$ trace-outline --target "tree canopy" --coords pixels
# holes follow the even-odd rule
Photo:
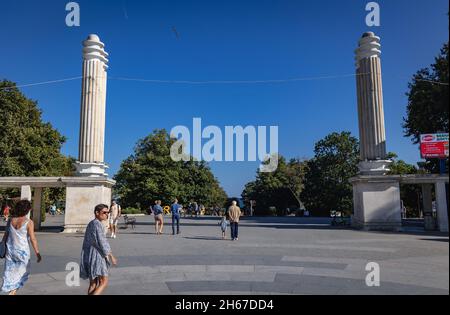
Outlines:
[[[176,197],[181,204],[185,205],[192,201],[209,206],[217,205],[221,206],[226,202],[227,196],[212,173],[208,165],[202,161],[173,161],[170,155],[170,149],[175,140],[171,138],[165,129],[157,130],[143,139],[139,140],[132,155],[122,162],[120,169],[115,177],[117,183],[115,191],[120,198],[123,207],[135,207],[145,211],[156,200],[160,200],[168,206]]]
[[[248,203],[252,200],[256,200],[255,214],[260,215],[274,214],[269,212],[269,208],[274,207],[277,209],[279,214],[287,208],[301,208],[303,205],[300,199],[300,194],[303,188],[303,181],[305,174],[306,163],[298,159],[292,159],[288,163],[284,157],[279,156],[278,168],[273,172],[257,172],[256,180],[247,184],[242,194],[243,199]]]
[[[329,215],[331,210],[341,211],[349,213],[353,210],[353,188],[349,181],[350,178],[358,174],[359,150],[359,142],[355,137],[351,136],[350,132],[343,132],[341,133],[333,133],[316,143],[314,153],[315,151],[315,157],[307,162],[308,169],[305,179],[305,188],[301,195],[307,209],[311,211],[316,215]]]
[[[435,58],[435,62],[428,68],[423,68],[416,73],[409,84],[407,115],[404,119],[403,127],[405,132],[405,137],[411,137],[413,143],[416,144],[420,142],[420,135],[426,133],[449,132],[449,46],[447,42],[441,50],[440,54]],[[425,165],[428,170],[435,172],[438,170],[438,164],[436,160],[428,160]]]
[[[66,140],[51,124],[42,121],[42,113],[37,102],[29,99],[11,82],[3,79],[0,83],[0,177],[15,177],[73,176],[74,170],[74,159],[63,155],[60,151]],[[61,188],[55,189],[46,188],[43,192],[42,213],[50,204],[64,199],[65,190]],[[0,199],[14,198],[21,194],[16,189],[0,189]]]
[[[12,81],[0,81],[0,176],[54,176],[71,175],[73,168],[71,159],[66,157],[60,153],[61,148],[66,140],[51,124],[42,121],[42,115],[41,111],[38,107],[37,102],[29,99],[22,94]]]

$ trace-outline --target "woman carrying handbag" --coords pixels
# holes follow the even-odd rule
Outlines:
[[[29,242],[30,242],[36,254],[38,263],[42,260],[34,231],[34,223],[26,217],[31,210],[31,204],[28,200],[23,200],[18,202],[10,219],[6,228],[6,232],[3,238],[1,247],[6,249],[4,255],[6,259],[3,280],[2,291],[12,295],[16,295],[18,290],[24,286],[29,276],[30,254],[30,249]]]

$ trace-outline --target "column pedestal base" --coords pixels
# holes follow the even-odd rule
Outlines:
[[[66,197],[65,223],[64,228],[64,233],[84,233],[88,223],[95,218],[94,211],[95,205],[104,204],[109,207],[111,202],[111,189],[115,182],[109,179],[92,178],[81,178],[78,181],[74,178],[71,182],[67,184]]]
[[[357,176],[350,180],[353,185],[354,209],[354,215],[352,219],[352,223],[353,227],[366,230],[375,230],[402,231],[401,205],[399,181],[388,177]]]
[[[390,171],[389,166],[393,162],[390,160],[373,160],[369,161],[361,161],[358,166],[360,171],[361,176],[362,175],[385,175]]]
[[[76,172],[77,176],[90,177],[108,177],[108,175],[106,171],[109,167],[105,164],[101,163],[90,163],[78,162],[78,160],[75,164],[76,168]]]

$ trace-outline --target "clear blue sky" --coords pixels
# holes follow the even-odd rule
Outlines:
[[[0,76],[22,84],[81,76],[81,41],[90,33],[97,33],[105,43],[110,56],[109,76],[169,80],[264,80],[347,74],[354,74],[354,50],[362,33],[371,30],[382,38],[382,61],[388,150],[397,152],[402,159],[415,164],[419,159],[418,148],[403,136],[401,125],[406,109],[407,82],[417,70],[432,63],[443,43],[448,40],[448,0],[400,0],[378,1],[381,7],[381,27],[368,28],[365,24],[365,4],[370,1],[350,0],[289,1],[285,0],[215,0],[201,1],[81,0],[81,27],[71,29],[65,25],[65,6],[68,1],[0,0],[0,26],[2,30],[0,49]],[[111,167],[110,174],[117,172],[122,160],[130,155],[137,140],[149,134],[155,128],[171,129],[175,125],[192,125],[192,117],[201,117],[204,123],[222,127],[226,125],[279,125],[280,153],[287,157],[313,157],[314,143],[331,132],[347,130],[358,136],[356,104],[355,77],[275,84],[198,85],[155,84],[109,80],[107,102],[106,161]],[[22,88],[27,96],[38,101],[43,111],[43,117],[68,138],[62,153],[77,157],[81,81],[71,81],[66,83]],[[240,195],[243,185],[254,178],[258,163],[223,162],[210,165],[229,195]],[[180,38],[175,37],[172,27],[176,28]]]

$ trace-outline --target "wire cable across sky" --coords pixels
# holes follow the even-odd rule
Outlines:
[[[233,84],[269,84],[286,83],[306,81],[328,80],[355,77],[359,75],[365,75],[370,73],[355,74],[329,75],[310,77],[302,77],[283,79],[261,80],[206,80],[202,81],[190,80],[171,80],[149,79],[122,77],[109,76],[107,80],[137,82],[157,84],[198,85],[217,85],[224,84],[228,85]],[[82,75],[77,77],[74,77],[54,80],[18,85],[0,88],[0,90],[16,87],[19,88],[54,84],[82,79]],[[420,79],[414,79],[415,81],[426,82],[439,85],[449,86],[449,83]]]

